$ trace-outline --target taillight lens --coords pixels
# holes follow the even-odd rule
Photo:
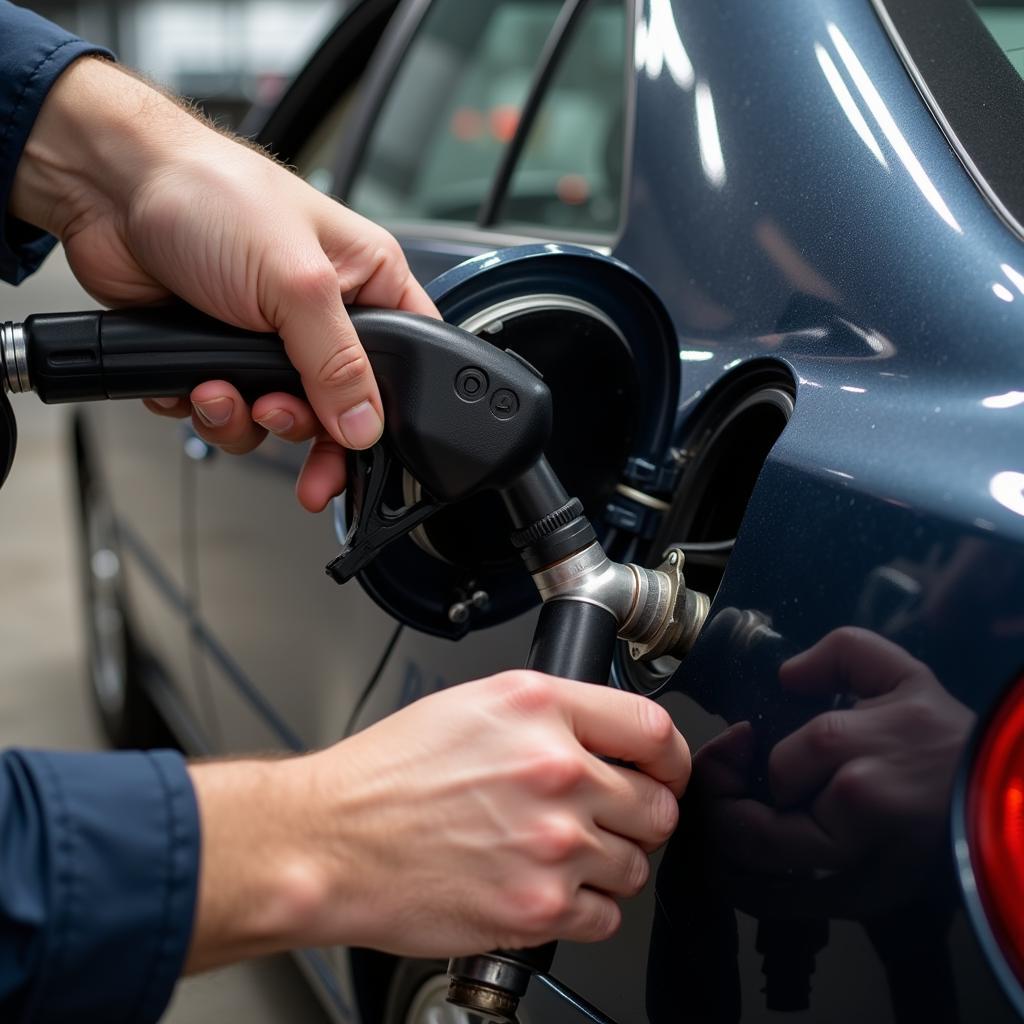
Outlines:
[[[994,932],[1018,978],[1024,981],[1024,681],[1023,677],[1012,689],[989,724],[982,739],[972,771],[968,799],[968,819],[972,862],[980,896]]]

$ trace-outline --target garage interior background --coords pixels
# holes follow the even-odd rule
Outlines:
[[[66,408],[46,408],[32,396],[14,397],[19,430],[18,458],[0,498],[0,556],[5,582],[0,592],[0,748],[14,745],[96,750],[103,745],[88,699],[76,575],[69,464],[66,455]],[[220,123],[235,126],[253,102],[271,103],[346,6],[342,0],[241,0],[237,2],[174,2],[170,0],[83,0],[77,3],[19,1],[87,39],[109,47],[124,62],[177,92],[195,99]],[[326,1016],[289,958],[280,957],[228,969],[183,983],[166,1018],[167,1024],[218,1024],[233,1019],[255,1024],[325,1024]],[[34,312],[93,308],[97,304],[80,289],[57,250],[39,272],[17,289],[0,283],[0,320],[20,320]]]
[[[198,100],[213,118],[235,126],[253,102],[271,103],[346,6],[345,0],[225,0],[199,3],[194,0],[62,0],[21,0],[21,3],[94,43],[107,46],[125,63],[180,94]]]

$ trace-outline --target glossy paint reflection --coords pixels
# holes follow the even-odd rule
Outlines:
[[[657,79],[665,70],[679,88],[689,91],[694,87],[694,70],[692,62],[680,37],[670,0],[651,0],[648,18],[638,23],[635,41],[635,59],[637,67],[642,69],[650,79]]]
[[[829,23],[827,27],[829,36],[859,93],[879,128],[923,196],[945,222],[958,233],[962,233],[962,229],[901,131],[887,105],[847,39],[835,23]]]
[[[829,945],[831,921],[857,922],[885,969],[895,1020],[956,1020],[946,936],[955,907],[955,888],[947,834],[949,799],[958,762],[976,715],[948,692],[930,669],[904,648],[873,631],[849,627],[833,631],[799,654],[757,614],[727,607],[709,625],[709,642],[720,647],[719,656],[734,671],[737,661],[762,662],[757,674],[767,686],[752,702],[748,696],[738,720],[698,753],[682,826],[661,865],[648,985],[648,1011],[653,1022],[669,1021],[679,970],[685,971],[683,988],[701,1010],[691,1020],[735,1021],[757,1009],[739,1005],[737,912],[757,920],[754,953],[762,959],[764,1010],[798,1012],[811,1008],[817,961]]]
[[[978,716],[992,698],[977,675],[977,647],[984,643],[989,667],[1003,664],[1003,680],[1013,679],[1024,635],[1024,561],[1019,550],[933,528],[908,541],[914,514],[885,500],[854,498],[844,520],[875,536],[901,536],[898,552],[880,565],[861,564],[840,541],[815,553],[780,539],[777,552],[740,545],[747,580],[733,590],[752,592],[751,575],[770,580],[774,611],[719,603],[675,686],[726,722],[724,730],[699,749],[679,828],[660,866],[648,974],[647,1009],[651,1022],[678,1021],[678,993],[685,990],[693,1021],[757,1020],[766,1011],[807,1012],[809,1021],[864,1016],[896,1022],[982,1020],[962,1013],[964,993],[955,987],[965,951],[957,929],[961,896],[949,833],[954,781]],[[853,970],[848,957],[864,948],[882,972],[881,983],[844,996],[835,986],[836,964],[847,977],[871,977],[870,963]],[[841,571],[816,581],[829,598],[818,608],[795,604],[816,561]],[[810,516],[827,488],[817,485],[798,494]],[[751,994],[752,960],[765,981],[763,991]],[[997,1002],[989,1004],[984,1020],[1009,1020]],[[785,473],[767,486],[792,491],[792,478]],[[836,607],[846,607],[848,625],[832,626]],[[792,587],[793,607],[780,594]]]

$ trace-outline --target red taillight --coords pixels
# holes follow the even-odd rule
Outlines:
[[[968,799],[968,820],[972,861],[979,894],[995,934],[1017,976],[1024,981],[1024,681],[1023,677],[1013,688],[986,729],[972,770]]]

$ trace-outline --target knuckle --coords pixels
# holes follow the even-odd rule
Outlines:
[[[862,808],[871,808],[877,804],[880,787],[875,767],[869,760],[860,759],[846,763],[837,771],[832,780],[831,786],[835,798],[841,806],[854,810]]]
[[[833,712],[819,714],[808,726],[808,741],[813,753],[826,754],[832,751],[845,736],[847,723],[844,712]]]
[[[660,706],[647,698],[639,698],[637,705],[638,726],[642,735],[654,745],[662,746],[670,740],[674,732],[674,725],[670,715]]]
[[[581,937],[586,940],[602,941],[611,937],[617,932],[621,922],[621,911],[616,903],[610,899],[604,899],[599,902],[590,913],[589,918],[585,925],[584,933]]]
[[[646,885],[649,879],[651,870],[649,859],[639,848],[634,846],[624,871],[624,891],[626,896],[633,897],[640,893]]]
[[[536,750],[526,759],[524,772],[526,780],[540,794],[553,797],[564,796],[576,789],[583,781],[587,772],[587,767],[576,753],[568,749],[560,749],[555,746],[546,746]]]
[[[536,715],[548,711],[555,703],[555,692],[551,681],[546,677],[538,673],[527,671],[508,672],[496,678],[502,682],[502,691],[504,698],[512,710],[529,715]]]
[[[916,738],[919,742],[933,733],[936,722],[936,710],[933,702],[921,696],[915,696],[908,699],[900,701],[894,709],[898,717],[898,730],[901,734]]]
[[[531,939],[542,935],[545,939],[555,933],[571,909],[572,901],[565,885],[558,881],[546,880],[525,887],[516,895],[519,912],[520,927]]]
[[[327,263],[313,263],[292,272],[289,278],[289,292],[295,296],[295,302],[302,303],[318,300],[326,295],[331,295],[338,290],[338,277],[334,267]]]
[[[354,342],[332,351],[319,369],[316,376],[316,382],[323,387],[335,389],[346,389],[365,381],[371,373],[369,361],[364,351],[358,343]]]
[[[856,652],[863,642],[864,631],[857,627],[847,625],[839,627],[827,634],[823,643],[838,652],[844,652],[849,651]]]
[[[403,250],[395,237],[387,231],[383,231],[378,239],[376,258],[378,265],[393,265],[404,268],[406,262]]]
[[[651,803],[651,824],[652,838],[660,844],[666,842],[674,832],[678,824],[679,818],[679,805],[671,791],[664,787],[659,787],[659,791]]]
[[[543,862],[556,863],[569,860],[588,845],[588,836],[578,821],[569,815],[560,814],[543,817],[538,823],[531,841],[531,852]]]

